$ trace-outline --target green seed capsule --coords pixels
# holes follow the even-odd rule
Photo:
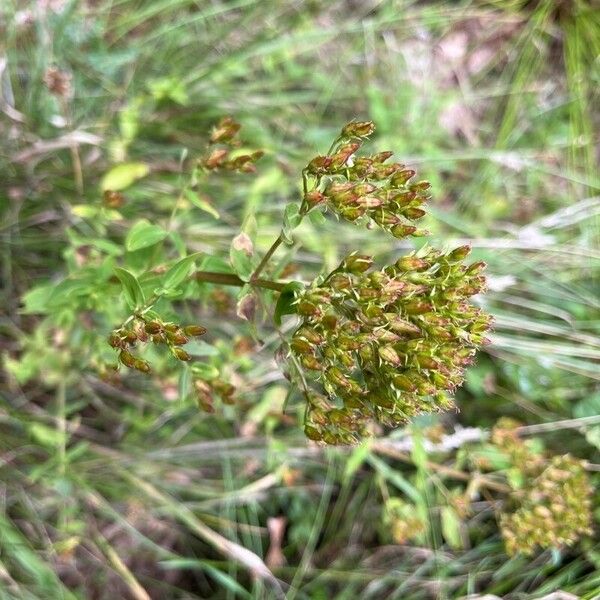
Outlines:
[[[183,331],[186,335],[194,337],[201,336],[205,334],[206,334],[207,330],[205,327],[197,325],[192,325],[185,327]]]
[[[184,361],[188,361],[192,360],[192,356],[184,350],[182,348],[177,347],[173,348],[172,347],[172,352],[175,357],[179,360]]]

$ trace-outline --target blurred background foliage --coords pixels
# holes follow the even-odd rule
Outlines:
[[[531,557],[507,557],[495,517],[500,508],[501,476],[518,477],[486,441],[489,429],[504,415],[521,421],[524,433],[549,454],[569,454],[589,460],[592,477],[600,446],[600,179],[598,172],[600,61],[600,10],[594,0],[319,1],[70,0],[5,0],[0,7],[0,204],[1,223],[0,370],[0,598],[272,598],[282,585],[289,598],[452,598],[487,592],[510,598],[537,598],[560,588],[587,599],[600,594],[600,545],[591,535],[572,548],[547,549]],[[256,245],[265,250],[279,231],[283,207],[300,194],[300,170],[352,117],[376,121],[373,150],[390,150],[434,184],[427,226],[437,246],[472,243],[474,259],[488,262],[490,291],[481,301],[495,316],[495,332],[457,397],[460,413],[420,419],[405,430],[353,449],[327,449],[307,444],[298,425],[301,405],[292,401],[284,411],[289,386],[272,359],[280,339],[272,327],[261,332],[260,340],[235,316],[235,294],[196,284],[171,308],[180,321],[208,326],[210,335],[194,347],[194,355],[236,384],[236,406],[219,406],[212,416],[200,412],[165,359],[155,378],[106,371],[114,357],[105,337],[128,314],[111,270],[118,263],[143,272],[164,248],[204,253],[213,268],[249,214],[258,220]],[[299,245],[278,255],[289,276],[308,279],[356,248],[388,259],[410,249],[408,244],[330,220],[324,224],[304,223],[295,233]],[[226,177],[202,186],[199,196],[182,196],[182,164],[202,153],[212,124],[227,113],[241,121],[249,146],[266,150],[256,175]],[[123,243],[132,225],[144,217],[169,232],[168,241],[127,252]],[[125,205],[113,211],[102,204],[103,176],[124,187]],[[68,74],[63,95],[52,73]]]

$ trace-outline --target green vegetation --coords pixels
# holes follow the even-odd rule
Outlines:
[[[455,2],[291,2],[159,0],[7,1],[0,6],[0,198],[2,255],[0,301],[0,481],[0,598],[352,598],[456,598],[481,592],[521,600],[563,590],[590,599],[600,594],[597,482],[600,444],[600,244],[597,158],[600,67],[600,12],[589,2],[466,0]],[[340,356],[330,357],[313,309],[332,302],[350,324],[359,318],[343,293],[346,283],[370,296],[382,274],[395,280],[409,273],[431,288],[458,275],[457,256],[468,243],[473,264],[487,263],[488,292],[474,300],[494,317],[494,329],[454,398],[458,411],[423,414],[393,430],[385,417],[360,445],[329,447],[306,441],[302,367],[308,356],[330,361],[325,395],[354,391]],[[361,151],[373,159],[391,148],[408,172],[414,168],[431,183],[426,216],[409,207],[430,236],[378,214],[372,200],[360,206],[387,232],[354,226],[359,215],[344,209],[345,183],[317,188],[315,181],[331,166],[310,158],[326,151],[344,123],[378,124]],[[414,366],[435,372],[435,386],[454,388],[462,377],[458,356],[419,356]],[[378,346],[378,385],[392,377],[403,350],[388,343]],[[310,405],[309,436],[321,438],[323,396]],[[374,405],[385,413],[389,387],[416,385],[410,377],[386,384]],[[326,406],[337,435],[351,424],[343,410]],[[387,336],[402,324],[369,304],[370,318],[385,318]],[[427,320],[431,340],[447,324]],[[334,156],[348,152],[349,139],[332,149]],[[435,371],[444,359],[457,371]],[[130,369],[114,370],[117,354]],[[372,255],[379,267],[364,274]],[[413,393],[416,403],[434,390]]]

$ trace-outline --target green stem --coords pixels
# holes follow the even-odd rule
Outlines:
[[[199,282],[212,283],[220,285],[225,285],[241,287],[248,284],[257,287],[278,291],[282,291],[287,282],[276,282],[270,280],[255,278],[254,274],[249,282],[245,281],[235,274],[217,272],[199,271],[192,276]]]
[[[274,253],[283,241],[282,233],[277,238],[262,259],[261,261],[252,274],[250,280],[254,285],[257,280],[258,282],[258,277],[263,270]]]

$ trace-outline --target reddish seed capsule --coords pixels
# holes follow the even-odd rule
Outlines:
[[[187,337],[179,330],[174,332],[170,331],[167,331],[166,334],[167,339],[172,343],[176,345],[181,345],[185,344],[189,341]]]
[[[134,345],[138,338],[137,337],[136,333],[130,330],[126,332],[124,337],[126,342],[131,345]]]
[[[317,306],[312,303],[305,300],[301,300],[298,304],[298,308],[297,310],[298,314],[306,316],[312,316],[318,314],[319,310]]]
[[[393,156],[393,152],[391,151],[383,151],[376,154],[371,157],[373,163],[379,164],[383,163],[387,160],[392,156]]]
[[[424,180],[422,181],[416,182],[410,185],[410,190],[419,192],[427,190],[432,187],[431,186],[430,182]]]
[[[147,333],[152,334],[156,334],[160,332],[162,328],[161,324],[157,321],[150,321],[145,324],[144,328]]]
[[[231,141],[241,128],[240,124],[230,117],[224,117],[213,130],[210,139],[211,144],[219,142],[224,143]]]
[[[123,341],[119,335],[113,332],[109,335],[108,340],[109,345],[114,348],[118,348],[122,347],[123,343]]]
[[[116,209],[122,207],[125,202],[124,196],[119,192],[110,190],[106,190],[103,195],[103,204],[108,208]]]
[[[409,180],[414,176],[416,172],[410,169],[406,169],[395,172],[389,181],[393,187],[398,187],[405,184]]]
[[[426,215],[426,211],[419,208],[410,207],[403,210],[403,215],[407,218],[411,220],[416,220],[421,218]]]
[[[404,256],[396,261],[395,265],[399,270],[406,271],[421,271],[426,270],[429,266],[428,262],[423,259],[416,256]]]
[[[311,425],[306,425],[304,429],[306,437],[314,441],[320,441],[324,438],[323,437],[320,431],[314,427],[310,426]]]
[[[332,157],[326,156],[317,156],[309,162],[306,168],[307,172],[311,174],[319,174],[326,173],[332,163]]]
[[[400,239],[406,237],[410,235],[416,235],[417,227],[401,224],[399,224],[392,227],[391,232],[395,238]]]
[[[465,272],[468,274],[476,274],[484,270],[487,266],[487,264],[483,261],[480,261],[473,263],[467,267]]]
[[[354,137],[363,138],[368,136],[372,134],[375,130],[375,126],[373,122],[369,121],[353,121],[343,126],[341,134],[345,137]]]
[[[451,261],[461,261],[469,255],[471,251],[471,247],[468,245],[464,245],[459,247],[458,247],[453,250],[447,255],[447,259]]]
[[[235,392],[235,387],[231,384],[217,379],[211,382],[212,388],[223,398],[231,398]]]
[[[407,314],[411,315],[424,314],[428,312],[432,311],[433,307],[430,303],[416,300],[407,303],[404,305],[404,309]]]
[[[322,193],[317,190],[313,190],[305,195],[305,201],[307,205],[311,208],[320,204],[325,201],[325,197]]]
[[[224,149],[216,149],[203,161],[203,165],[208,169],[214,169],[218,168],[223,165],[225,161],[228,154],[228,151]]]

